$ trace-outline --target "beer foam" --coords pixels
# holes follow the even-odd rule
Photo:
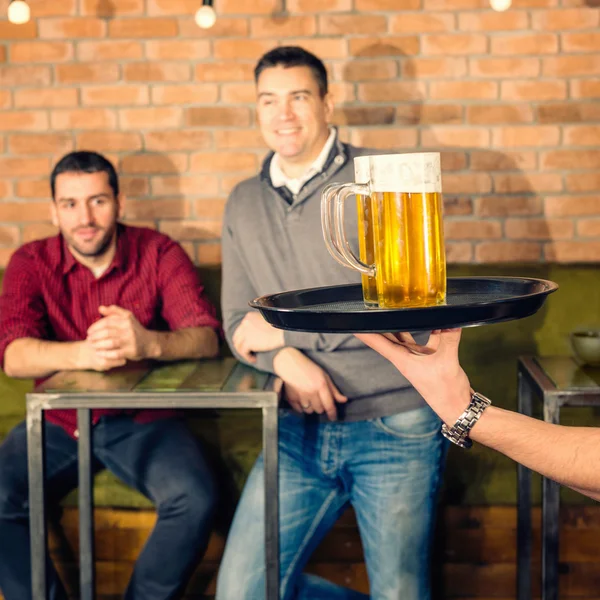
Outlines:
[[[369,183],[370,179],[370,162],[371,156],[360,156],[354,158],[355,183],[364,184]]]
[[[369,156],[370,187],[373,192],[420,193],[442,193],[440,153],[420,153],[393,154]],[[355,158],[355,174],[357,168]],[[362,175],[362,160],[360,166]]]

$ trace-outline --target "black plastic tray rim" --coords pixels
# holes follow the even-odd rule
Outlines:
[[[346,333],[400,331],[420,331],[461,327],[470,327],[524,318],[532,315],[540,309],[548,295],[558,289],[558,285],[552,281],[522,277],[448,277],[448,290],[466,285],[481,286],[511,286],[525,288],[530,285],[531,290],[512,297],[471,302],[465,305],[444,305],[398,309],[372,309],[366,307],[362,310],[319,312],[309,308],[321,302],[301,303],[298,299],[329,293],[334,290],[339,301],[349,300],[348,295],[356,292],[360,284],[351,284],[321,288],[309,288],[263,296],[249,303],[253,307],[259,309],[265,319],[274,327],[293,331]],[[285,303],[296,300],[297,306],[281,306],[275,300]],[[472,289],[471,293],[477,293],[477,289]]]

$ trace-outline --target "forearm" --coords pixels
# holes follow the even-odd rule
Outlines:
[[[82,342],[60,342],[41,340],[33,338],[20,338],[9,344],[6,350],[4,358],[4,371],[9,377],[20,378],[38,378],[45,377],[57,371],[64,370],[75,370],[84,368],[81,363],[82,358],[81,353]]]
[[[256,363],[249,362],[237,351],[233,342],[233,336],[250,309],[247,302],[260,295],[249,277],[250,270],[246,255],[236,240],[233,232],[236,221],[230,210],[231,203],[234,199],[233,195],[227,205],[224,216],[222,235],[222,272],[223,280],[222,284],[221,303],[224,331],[227,342],[234,356],[241,362],[268,372],[273,373],[273,358],[276,351],[262,352],[256,353]]]
[[[600,428],[575,428],[551,424],[489,405],[482,413],[469,432],[470,438],[499,452],[530,469],[534,470],[546,477],[600,501]],[[469,405],[472,394],[469,379],[458,361],[458,351],[461,334],[460,328],[431,333],[428,346],[433,352],[426,355],[416,355],[402,345],[399,337],[391,335],[359,334],[360,339],[394,364],[409,380],[448,427],[452,427]]]
[[[187,328],[170,332],[150,331],[151,341],[149,345],[146,358],[164,361],[172,361],[184,359],[207,358],[213,358],[218,355],[219,347],[218,335],[211,327],[197,327],[195,328]]]
[[[595,499],[600,501],[600,428],[569,427],[551,424],[492,406],[487,408],[472,430],[470,436],[474,440],[502,453],[529,468],[561,484],[572,488]]]
[[[236,359],[243,363],[258,369],[274,374],[273,360],[276,355],[281,349],[281,348],[265,352],[256,352],[255,354],[256,362],[251,362],[247,360],[237,351],[233,342],[233,336],[242,319],[239,319],[234,326],[229,322],[229,327],[225,329],[225,334],[228,345],[232,353]]]
[[[246,312],[238,311],[228,311],[227,313],[223,311],[223,323],[225,338],[230,349],[235,358],[247,364],[249,364],[237,351],[233,342],[233,337],[237,329],[240,325]]]

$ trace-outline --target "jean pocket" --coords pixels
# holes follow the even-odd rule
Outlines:
[[[425,439],[434,437],[440,432],[442,423],[440,419],[429,406],[424,407],[415,409],[395,414],[390,416],[378,418],[373,421],[377,427],[386,433],[399,438],[410,439]]]
[[[291,407],[284,406],[286,407],[282,407],[278,408],[278,416],[279,420],[285,419],[290,417],[299,416],[298,412],[297,414]]]

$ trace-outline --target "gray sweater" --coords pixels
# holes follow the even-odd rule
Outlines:
[[[250,309],[247,302],[259,296],[288,290],[361,282],[359,273],[339,265],[328,253],[322,236],[320,206],[322,188],[332,182],[354,181],[353,157],[361,155],[382,153],[375,150],[353,147],[336,141],[323,171],[305,184],[299,194],[292,196],[286,188],[272,188],[269,176],[269,166],[272,154],[267,157],[260,174],[237,185],[230,195],[225,211],[222,236],[223,270],[222,309],[226,338],[233,352],[232,336],[245,315]],[[359,420],[385,416],[422,406],[424,402],[420,396],[389,362],[349,334],[325,334],[285,331],[285,345],[297,348],[326,371],[340,391],[349,398],[347,404],[338,406],[338,420]],[[357,248],[357,215],[350,202],[346,211],[346,230],[351,244]],[[257,367],[273,373],[273,358],[278,350],[257,354]]]

